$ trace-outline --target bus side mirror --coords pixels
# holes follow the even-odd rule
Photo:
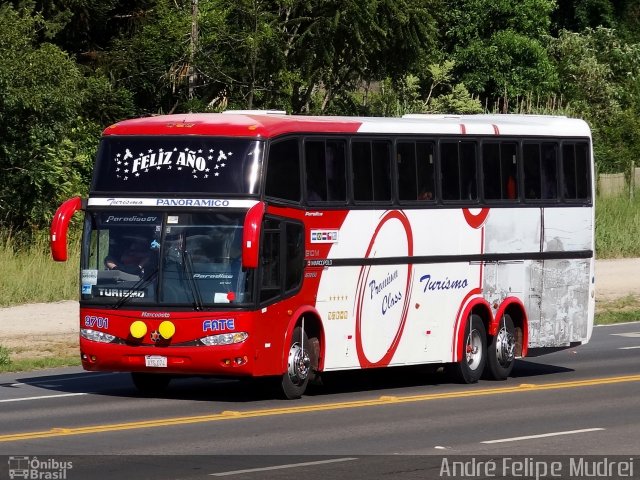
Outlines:
[[[76,211],[85,209],[81,197],[73,197],[62,204],[57,210],[53,218],[50,229],[50,245],[52,256],[55,261],[63,262],[67,260],[68,256],[67,246],[68,226],[73,215]]]
[[[259,243],[261,232],[261,227],[262,221],[265,211],[265,203],[259,202],[248,210],[244,223],[243,233],[242,256],[242,264],[244,268],[257,268],[259,261]]]

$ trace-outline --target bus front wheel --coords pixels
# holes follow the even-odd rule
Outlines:
[[[305,332],[301,327],[296,327],[293,332],[291,343],[288,353],[287,362],[287,370],[283,375],[281,381],[281,389],[286,399],[295,399],[299,398],[304,394],[310,379],[313,374],[312,370],[315,365],[313,349]]]
[[[170,375],[138,372],[132,372],[131,375],[132,380],[136,388],[142,393],[146,395],[156,395],[162,393],[168,386],[171,380]]]
[[[488,353],[486,373],[489,378],[497,380],[504,380],[509,376],[513,368],[515,360],[515,348],[516,344],[515,335],[515,327],[510,315],[505,314],[500,321],[498,332],[492,338],[488,348]]]
[[[481,318],[477,315],[471,313],[466,324],[463,340],[463,355],[459,362],[452,366],[454,377],[462,383],[476,383],[482,375],[486,362],[487,354],[486,331]]]

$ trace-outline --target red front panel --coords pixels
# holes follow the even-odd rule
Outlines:
[[[80,308],[80,328],[116,336],[115,340],[109,343],[98,342],[80,336],[80,346],[83,368],[93,371],[143,371],[161,373],[197,374],[239,376],[253,376],[278,375],[283,373],[284,334],[288,321],[286,305],[269,307],[266,311],[250,312],[177,312],[138,310],[121,311],[95,308]],[[197,340],[210,335],[231,334],[245,331],[249,335],[241,344],[207,346]],[[166,358],[166,367],[147,367],[146,356]],[[175,333],[168,339],[163,338],[161,324],[169,321],[175,328]],[[137,324],[138,329],[131,327],[136,322],[143,322]],[[143,335],[136,339],[143,330]]]

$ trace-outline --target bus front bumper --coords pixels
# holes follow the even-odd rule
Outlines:
[[[250,376],[254,375],[255,359],[249,345],[243,344],[220,346],[192,346],[160,347],[127,345],[96,342],[80,338],[80,350],[83,369],[90,371],[105,371],[138,372],[195,375]]]

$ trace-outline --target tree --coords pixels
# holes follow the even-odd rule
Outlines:
[[[45,21],[41,16],[28,10],[18,11],[4,4],[0,9],[0,129],[0,227],[11,229],[33,230],[47,225],[53,210],[60,201],[86,190],[95,144],[96,124],[80,117],[83,103],[84,80],[77,66],[61,49],[49,43],[36,43],[38,32],[45,28]],[[93,139],[94,147],[87,147],[89,138]]]
[[[614,30],[600,27],[596,29],[586,29],[582,34],[564,30],[560,32],[558,38],[551,42],[549,50],[555,61],[560,79],[560,92],[571,109],[591,123],[594,134],[594,147],[600,170],[604,172],[627,170],[631,161],[640,157],[640,146],[638,148],[640,107],[640,44],[628,44],[619,38]]]
[[[368,0],[364,1],[312,0],[289,1],[281,0],[279,4],[279,31],[282,48],[282,71],[287,73],[280,76],[289,84],[292,112],[325,112],[338,96],[357,89],[369,81],[378,80],[387,76],[396,80],[418,68],[419,62],[428,55],[435,45],[435,22],[433,9],[427,8],[430,3],[423,0]]]
[[[550,28],[550,15],[554,6],[554,0],[524,0],[517,2],[506,0],[472,0],[454,1],[450,0],[445,18],[445,48],[452,54],[456,64],[456,75],[471,91],[487,99],[502,98],[502,111],[508,111],[508,99],[529,94],[545,95],[555,90],[557,78],[553,65],[548,56],[544,43]]]

